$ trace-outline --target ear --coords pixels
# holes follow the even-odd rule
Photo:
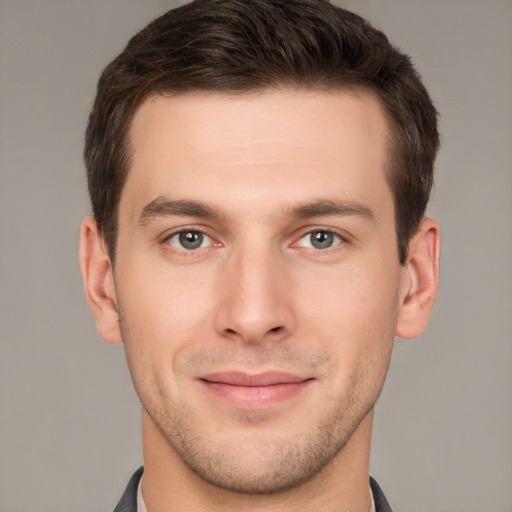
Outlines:
[[[402,338],[411,339],[420,336],[424,331],[433,308],[438,289],[439,273],[440,235],[438,223],[431,219],[422,219],[417,232],[409,243],[409,250],[407,260],[402,270],[399,307],[396,331],[396,335]]]
[[[119,323],[119,317],[112,265],[104,242],[100,234],[94,217],[90,216],[84,220],[81,227],[80,246],[80,263],[86,296],[89,307],[96,321],[98,334],[100,338],[109,343],[118,343],[122,341]]]

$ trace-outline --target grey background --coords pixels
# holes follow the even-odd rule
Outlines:
[[[112,509],[132,472],[141,462],[139,407],[126,369],[122,347],[99,342],[84,299],[77,258],[79,223],[89,211],[81,154],[82,135],[100,69],[121,50],[130,35],[175,3],[170,1],[114,0],[104,1],[0,0],[0,512],[80,512]],[[444,145],[438,162],[437,185],[429,213],[440,221],[443,230],[442,279],[438,301],[428,332],[418,341],[398,341],[385,390],[377,409],[371,468],[396,511],[512,512],[512,93],[512,2],[503,0],[416,1],[406,0],[346,0],[342,4],[367,16],[414,59],[442,115]]]

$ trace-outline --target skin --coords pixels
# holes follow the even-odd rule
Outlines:
[[[116,265],[114,270],[93,218],[83,221],[81,259],[87,297],[102,339],[112,343],[123,341],[132,378],[143,407],[144,497],[150,512],[172,509],[203,510],[306,510],[367,511],[369,506],[368,473],[373,407],[385,380],[395,335],[412,339],[424,330],[435,299],[438,278],[439,230],[434,220],[424,219],[410,245],[406,265],[399,265],[395,230],[393,197],[384,175],[389,158],[388,125],[378,100],[368,92],[338,92],[274,91],[251,95],[191,94],[167,97],[152,96],[141,105],[131,125],[132,159],[120,202]],[[299,382],[263,385],[257,377],[289,374]],[[254,385],[226,385],[225,372],[255,379]],[[183,246],[187,234],[200,245]]]

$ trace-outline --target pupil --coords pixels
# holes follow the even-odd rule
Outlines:
[[[195,249],[200,247],[202,243],[203,239],[202,233],[196,232],[186,232],[181,234],[180,235],[180,243],[184,248],[189,249]]]
[[[313,246],[318,249],[322,249],[327,248],[331,246],[333,242],[334,236],[332,233],[327,233],[322,231],[318,231],[311,234],[311,242]]]

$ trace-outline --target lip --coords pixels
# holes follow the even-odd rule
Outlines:
[[[272,371],[259,374],[252,374],[240,372],[221,372],[202,376],[198,379],[207,390],[214,396],[228,403],[235,408],[246,410],[268,408],[291,399],[299,394],[309,386],[314,379],[289,373]]]

